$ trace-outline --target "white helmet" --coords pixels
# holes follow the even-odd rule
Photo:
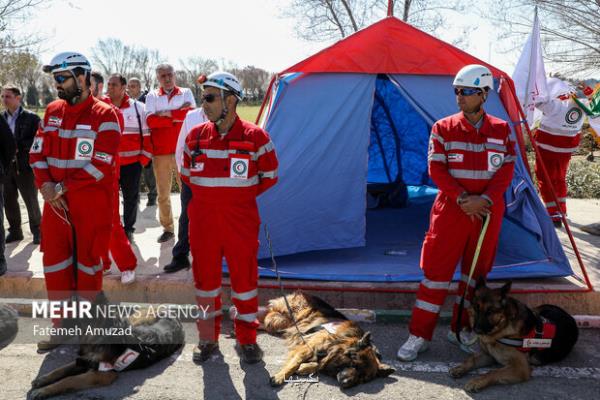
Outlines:
[[[486,90],[493,90],[493,77],[491,71],[485,66],[477,64],[471,64],[462,68],[456,75],[453,82],[453,86],[458,86],[480,88]]]
[[[81,54],[76,52],[62,52],[53,57],[49,64],[43,66],[43,71],[47,73],[53,73],[67,71],[71,71],[77,68],[82,68],[87,71],[91,71],[91,65],[87,58]]]
[[[202,88],[208,86],[217,88],[223,90],[232,92],[240,101],[243,99],[243,90],[241,85],[236,77],[230,73],[221,71],[218,71],[211,74],[204,79],[199,79],[199,81],[202,85]]]

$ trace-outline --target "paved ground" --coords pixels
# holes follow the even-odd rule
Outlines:
[[[342,399],[351,397],[358,399],[524,399],[598,399],[600,394],[600,356],[597,351],[599,343],[597,330],[582,330],[580,339],[573,353],[564,362],[534,370],[534,378],[523,384],[493,387],[474,395],[467,394],[462,388],[468,378],[455,381],[447,375],[448,368],[464,359],[465,354],[444,340],[447,326],[440,326],[430,349],[417,362],[403,363],[394,360],[398,344],[408,335],[405,324],[364,324],[365,328],[371,331],[385,361],[393,365],[398,371],[386,379],[381,379],[344,391],[340,390],[333,379],[319,375],[318,383],[293,383],[274,390],[269,386],[268,377],[281,367],[285,353],[283,341],[265,334],[259,335],[259,343],[266,352],[264,363],[250,366],[241,365],[233,348],[234,340],[225,336],[220,341],[222,356],[215,357],[200,367],[191,361],[191,354],[196,336],[195,325],[185,324],[188,343],[181,353],[148,369],[123,373],[111,387],[95,389],[56,398],[96,400],[132,399],[141,400],[153,399],[186,400],[194,398],[221,399]],[[2,379],[2,392],[0,398],[8,400],[25,399],[34,378],[72,359],[75,353],[74,346],[63,346],[46,355],[37,354],[31,336],[33,325],[42,322],[22,317],[19,336],[8,346],[0,350],[0,375]],[[225,333],[231,329],[226,322]]]

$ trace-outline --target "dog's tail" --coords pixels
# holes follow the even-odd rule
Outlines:
[[[545,304],[536,308],[539,314],[556,325],[556,333],[550,348],[537,352],[536,357],[542,364],[553,362],[557,362],[565,358],[571,351],[578,340],[579,332],[575,319],[567,312],[558,306]]]

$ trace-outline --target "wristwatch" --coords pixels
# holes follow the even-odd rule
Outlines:
[[[60,196],[64,194],[64,187],[62,183],[60,182],[56,184],[54,190],[55,188],[55,192]]]

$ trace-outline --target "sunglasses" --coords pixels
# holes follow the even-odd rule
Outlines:
[[[216,95],[212,94],[206,94],[201,96],[201,101],[203,102],[212,103],[217,98]]]
[[[74,77],[71,75],[55,75],[54,78],[55,82],[59,84],[61,84]]]
[[[454,88],[454,91],[455,95],[470,96],[475,95],[473,94],[478,94],[482,93],[482,90],[477,88],[461,88],[463,89]]]

